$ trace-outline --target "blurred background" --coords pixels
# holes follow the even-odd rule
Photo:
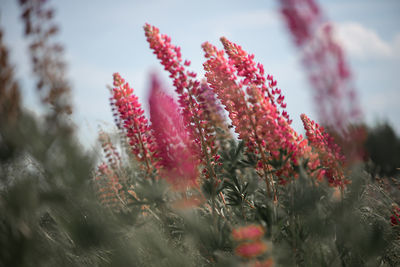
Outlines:
[[[204,59],[201,45],[204,41],[208,41],[220,47],[219,38],[223,36],[241,45],[247,52],[255,54],[255,60],[263,64],[267,73],[275,76],[287,102],[287,109],[293,120],[293,125],[296,130],[303,132],[299,115],[306,112],[312,119],[317,119],[309,83],[300,61],[300,56],[280,15],[277,1],[246,1],[231,0],[211,1],[156,0],[138,1],[86,1],[71,0],[67,1],[50,1],[50,5],[56,10],[55,20],[60,27],[59,42],[65,45],[65,54],[68,65],[67,77],[72,82],[74,105],[73,119],[79,129],[79,140],[86,149],[92,149],[95,143],[99,127],[109,130],[114,127],[108,100],[110,95],[106,85],[111,85],[113,72],[119,72],[130,83],[145,108],[147,104],[146,98],[150,80],[149,76],[151,71],[156,71],[162,75],[165,86],[172,88],[172,83],[149,48],[144,36],[143,25],[147,22],[160,28],[161,32],[171,36],[173,43],[181,47],[183,58],[192,61],[191,68],[202,78],[204,73],[202,66]],[[319,1],[326,14],[336,27],[336,37],[344,47],[355,81],[366,122],[372,126],[378,121],[387,120],[397,133],[400,134],[400,86],[398,79],[400,64],[400,0],[326,0]],[[0,2],[0,22],[5,30],[5,41],[11,51],[11,61],[16,67],[17,77],[21,83],[25,107],[35,113],[40,114],[38,100],[35,96],[35,86],[32,82],[29,58],[27,54],[27,44],[23,39],[23,29],[16,1],[4,0]]]

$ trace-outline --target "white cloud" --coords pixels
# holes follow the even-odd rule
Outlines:
[[[337,34],[337,38],[343,45],[346,51],[352,56],[359,59],[378,58],[383,58],[398,57],[400,54],[400,34],[397,34],[393,41],[391,42],[383,40],[374,30],[367,28],[361,24],[356,22],[348,22],[344,23],[336,24]]]

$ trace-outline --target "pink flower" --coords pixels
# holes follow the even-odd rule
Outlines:
[[[249,242],[243,243],[236,247],[235,249],[235,253],[240,256],[247,259],[256,257],[262,255],[267,250],[267,246],[264,242],[260,241],[256,241],[252,242]]]
[[[195,156],[196,154],[192,149],[191,140],[184,126],[183,118],[181,116],[177,105],[172,98],[165,93],[160,87],[159,81],[157,79],[156,75],[152,75],[152,85],[149,100],[151,125],[156,142],[158,146],[158,155],[160,159],[160,165],[163,167],[159,174],[164,175],[167,180],[177,188],[184,188],[188,186],[196,186],[198,175],[198,161]]]
[[[281,7],[281,11],[296,44],[301,51],[303,58],[303,63],[308,74],[309,79],[314,89],[314,96],[321,122],[333,128],[343,135],[347,135],[346,128],[349,123],[357,122],[361,117],[361,111],[351,77],[350,69],[346,62],[344,53],[340,46],[333,37],[333,29],[332,25],[327,23],[322,11],[314,0],[279,0]]]

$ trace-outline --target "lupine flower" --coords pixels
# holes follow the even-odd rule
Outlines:
[[[344,53],[340,46],[333,38],[333,26],[327,23],[321,10],[314,0],[279,0],[281,6],[281,10],[290,31],[294,38],[296,44],[301,50],[303,58],[303,62],[314,90],[314,96],[321,122],[333,128],[343,134],[349,122],[354,122],[360,119],[361,113],[355,90],[352,83],[350,69],[346,62]]]
[[[138,100],[138,97],[133,94],[133,90],[118,73],[113,73],[114,80],[113,97],[115,100],[115,105],[118,109],[119,115],[122,121],[133,153],[136,157],[138,161],[143,162],[144,166],[149,174],[157,165],[158,160],[156,152],[157,148],[154,138],[151,133],[151,130],[146,119],[143,114],[144,112]]]
[[[291,164],[298,165],[298,157],[303,154],[303,147],[299,146],[302,137],[298,135],[290,126],[288,121],[277,110],[277,106],[272,102],[261,88],[253,84],[247,86],[241,81],[237,83],[237,70],[232,60],[227,60],[224,56],[224,52],[218,49],[214,46],[206,42],[202,46],[207,60],[204,64],[207,80],[211,87],[216,93],[221,102],[225,107],[240,139],[245,141],[249,149],[260,156],[258,166],[263,172],[267,183],[268,191],[273,182],[268,177],[271,167],[269,164],[272,160],[282,160],[282,151],[286,151],[290,158],[282,167],[276,170],[276,174],[282,183],[288,178],[294,174]],[[305,148],[307,144],[303,142],[302,144]],[[246,88],[246,93],[241,89]]]
[[[253,242],[246,242],[239,245],[235,248],[235,254],[236,254],[244,258],[250,259],[261,255],[266,252],[267,248],[267,245],[262,241],[255,241]]]
[[[161,176],[165,176],[170,183],[179,188],[197,185],[198,171],[198,160],[196,160],[195,153],[192,149],[190,137],[184,126],[183,118],[181,116],[177,105],[171,97],[167,95],[161,88],[156,76],[152,75],[152,85],[149,99],[151,127],[152,127],[154,136],[158,146],[158,155],[160,159],[160,167],[162,165]]]
[[[254,63],[254,54],[247,54],[247,52],[243,50],[241,46],[231,42],[222,36],[221,41],[227,54],[232,62],[235,66],[237,75],[245,78],[240,82],[244,85],[249,86],[256,86],[262,93],[262,94],[267,96],[272,105],[278,105],[282,110],[281,115],[287,120],[290,125],[291,121],[288,114],[284,109],[286,108],[286,103],[282,100],[284,100],[284,96],[282,94],[280,89],[276,88],[277,81],[273,79],[273,76],[269,74],[265,78],[264,66],[260,63]]]
[[[217,150],[215,139],[216,131],[211,123],[211,119],[208,117],[208,113],[204,112],[201,107],[203,105],[202,100],[200,86],[200,82],[195,79],[196,73],[184,69],[190,65],[190,61],[186,61],[182,62],[180,47],[171,44],[171,38],[166,35],[160,34],[159,29],[146,23],[144,28],[148,43],[163,66],[173,80],[173,84],[179,97],[178,101],[183,115],[185,125],[188,129],[193,146],[193,151],[199,151],[198,156],[207,167],[208,175],[215,177],[214,170],[210,167],[213,156],[216,154]]]
[[[259,225],[249,225],[247,226],[241,227],[233,229],[232,234],[233,239],[237,241],[250,240],[257,240],[261,238],[264,235],[265,231],[263,227]]]
[[[344,177],[344,172],[343,167],[345,158],[341,153],[339,146],[334,143],[333,138],[329,134],[325,132],[323,127],[319,126],[318,124],[311,120],[304,114],[302,114],[301,117],[304,127],[306,131],[306,135],[311,146],[315,149],[318,154],[320,159],[321,165],[324,171],[324,176],[327,177],[329,183],[333,186],[338,186],[343,187],[348,182]]]

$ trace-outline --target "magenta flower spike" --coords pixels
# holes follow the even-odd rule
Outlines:
[[[151,125],[156,142],[158,146],[158,155],[160,159],[160,164],[162,168],[160,171],[160,175],[165,177],[174,187],[180,189],[190,187],[197,186],[198,170],[198,162],[195,151],[192,150],[191,140],[189,135],[184,126],[184,121],[179,111],[178,105],[175,102],[172,97],[168,96],[162,89],[156,75],[152,74],[152,83],[149,100]]]

